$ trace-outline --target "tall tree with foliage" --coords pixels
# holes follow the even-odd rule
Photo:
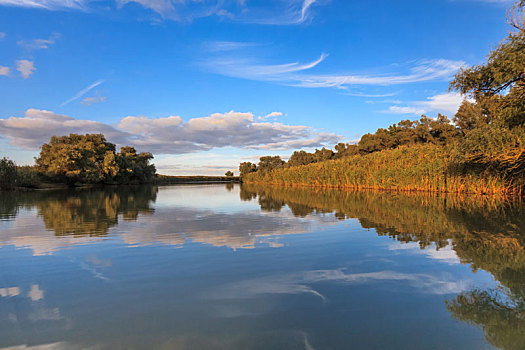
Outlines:
[[[525,1],[520,1],[515,4],[513,15],[509,18],[514,30],[487,56],[487,61],[483,64],[461,69],[450,84],[450,88],[468,96],[473,99],[472,103],[464,102],[455,117],[455,121],[465,134],[465,138],[461,146],[462,154],[466,163],[476,164],[484,169],[507,173],[512,176],[525,174],[525,27],[523,17]]]
[[[67,136],[53,136],[48,143],[43,145],[39,156],[36,160],[38,170],[60,181],[65,181],[69,183],[90,183],[117,182],[121,183],[142,182],[149,182],[155,175],[155,167],[148,162],[154,157],[149,153],[143,153],[137,154],[133,147],[122,147],[120,153],[115,154],[115,145],[106,141],[103,134],[89,134],[83,135],[71,134]]]
[[[39,170],[45,173],[70,182],[97,183],[111,179],[118,171],[118,167],[116,163],[111,161],[115,155],[115,145],[106,141],[105,137],[101,134],[89,134],[83,135],[71,134],[68,136],[55,136],[51,137],[50,142],[42,146],[40,154],[36,161]]]

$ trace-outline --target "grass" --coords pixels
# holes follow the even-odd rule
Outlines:
[[[289,186],[302,186],[331,188],[411,191],[486,194],[521,194],[524,179],[511,181],[502,174],[462,169],[454,158],[454,151],[445,147],[429,144],[424,145],[406,146],[390,150],[385,150],[365,155],[356,155],[341,159],[300,166],[275,169],[268,172],[257,172],[249,174],[243,179],[245,182],[275,184]]]

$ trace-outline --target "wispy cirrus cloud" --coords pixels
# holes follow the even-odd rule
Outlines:
[[[248,48],[253,47],[260,46],[261,44],[254,42],[250,42],[228,41],[207,41],[203,43],[203,47],[206,51],[213,52],[223,52],[239,50]]]
[[[55,44],[56,40],[61,37],[59,33],[53,33],[49,38],[45,39],[22,40],[21,40],[16,43],[27,50],[48,49],[51,45]]]
[[[96,104],[104,102],[107,100],[107,97],[98,95],[96,96],[92,96],[84,98],[80,103],[85,106],[91,106],[94,104]]]
[[[0,5],[17,7],[36,8],[44,9],[49,10],[74,9],[87,9],[87,6],[90,0],[0,0]]]
[[[8,76],[10,72],[10,68],[6,66],[1,66],[0,64],[0,76]]]
[[[119,10],[131,5],[139,6],[154,13],[163,19],[188,22],[198,18],[216,16],[238,22],[254,23],[272,25],[292,25],[304,23],[312,18],[312,6],[327,2],[327,0],[267,0],[254,5],[243,0],[114,0],[115,7]],[[97,8],[98,1],[94,0],[0,0],[0,5],[17,7],[34,8],[56,11],[61,10],[70,10],[93,11]]]
[[[276,122],[261,122],[251,113],[243,113],[231,111],[226,113],[215,113],[208,116],[192,118],[184,122],[180,116],[172,116],[160,118],[151,118],[139,116],[129,116],[121,119],[116,126],[96,121],[79,119],[45,110],[28,109],[22,117],[11,117],[0,120],[0,135],[9,140],[12,145],[28,149],[37,149],[53,135],[66,135],[70,133],[103,133],[110,141],[121,145],[132,144],[143,150],[159,154],[184,154],[224,147],[234,147],[248,149],[281,150],[332,145],[340,141],[340,136],[333,133],[318,132],[310,127],[302,125],[288,125]]]
[[[320,74],[311,73],[312,69],[316,67],[329,56],[323,53],[319,58],[311,62],[303,64],[297,62],[280,64],[266,64],[255,62],[251,59],[247,59],[231,56],[212,58],[200,63],[203,68],[214,73],[228,76],[252,80],[269,81],[292,86],[314,88],[323,88],[327,87],[345,89],[351,86],[369,85],[380,86],[388,86],[433,81],[446,81],[466,63],[462,61],[442,59],[428,59],[409,62],[401,66],[397,65],[400,71],[381,74],[348,74],[342,73]]]
[[[68,104],[80,98],[90,91],[91,90],[100,85],[104,83],[104,80],[97,80],[83,89],[79,91],[73,96],[69,99],[61,103],[60,106],[63,106]]]

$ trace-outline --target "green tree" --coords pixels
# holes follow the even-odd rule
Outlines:
[[[243,162],[239,164],[240,177],[242,178],[247,174],[252,173],[257,171],[257,165],[250,162]]]
[[[115,158],[109,157],[105,160],[105,164],[107,163],[108,169],[115,169],[113,164],[117,164],[119,171],[116,179],[120,183],[144,183],[151,182],[155,177],[156,170],[154,165],[148,163],[154,156],[148,152],[137,153],[134,147],[127,146],[125,147],[121,147],[121,151],[117,154]]]
[[[42,146],[40,154],[36,161],[39,170],[54,177],[58,177],[69,182],[98,183],[110,179],[118,170],[113,167],[117,164],[108,165],[106,160],[114,155],[115,149],[115,145],[106,141],[105,137],[101,134],[88,134],[84,135],[70,134],[69,136],[51,137],[50,142]]]
[[[264,173],[268,172],[275,169],[282,168],[284,164],[284,162],[281,158],[280,156],[265,156],[261,157],[257,167],[257,171]]]
[[[319,162],[329,160],[333,158],[334,156],[334,152],[331,150],[323,147],[321,150],[317,149],[315,150],[314,155],[316,162]]]
[[[487,116],[483,112],[482,108],[476,103],[465,100],[463,101],[453,119],[454,123],[458,126],[460,132],[464,135],[476,128],[481,127],[487,124]]]
[[[229,177],[233,177],[234,175],[235,174],[231,171],[227,171],[225,174],[225,176]]]
[[[5,157],[0,160],[0,189],[4,190],[7,189],[11,189],[16,186],[17,172],[16,164],[11,160]]]
[[[293,153],[288,161],[288,165],[291,166],[297,166],[310,164],[315,162],[316,161],[314,155],[305,151],[301,150],[302,151],[296,151]]]
[[[133,147],[122,147],[120,153],[115,154],[115,145],[107,141],[102,134],[89,134],[83,135],[71,134],[67,136],[53,136],[49,143],[43,145],[39,156],[36,160],[38,170],[57,180],[72,183],[78,182],[83,183],[102,183],[106,182],[133,183],[150,182],[155,176],[155,167],[148,162],[154,157],[149,153],[137,153]]]

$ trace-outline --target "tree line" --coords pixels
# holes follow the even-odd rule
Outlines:
[[[291,172],[300,172],[302,167],[317,163],[352,157],[365,157],[373,153],[420,145],[432,145],[443,148],[450,156],[451,162],[447,168],[456,174],[460,172],[467,174],[474,172],[500,175],[510,181],[523,180],[525,172],[525,20],[524,16],[525,0],[516,3],[509,15],[509,22],[514,29],[498,46],[489,53],[485,63],[459,70],[449,86],[449,90],[461,93],[465,98],[451,121],[447,116],[438,114],[437,118],[430,118],[424,115],[418,120],[404,120],[387,128],[380,128],[376,132],[363,135],[357,144],[338,143],[333,149],[317,149],[313,152],[295,151],[286,163],[278,156],[262,156],[258,164],[247,162],[241,163],[239,167],[241,177],[249,181],[268,180],[272,171],[286,169]]]

